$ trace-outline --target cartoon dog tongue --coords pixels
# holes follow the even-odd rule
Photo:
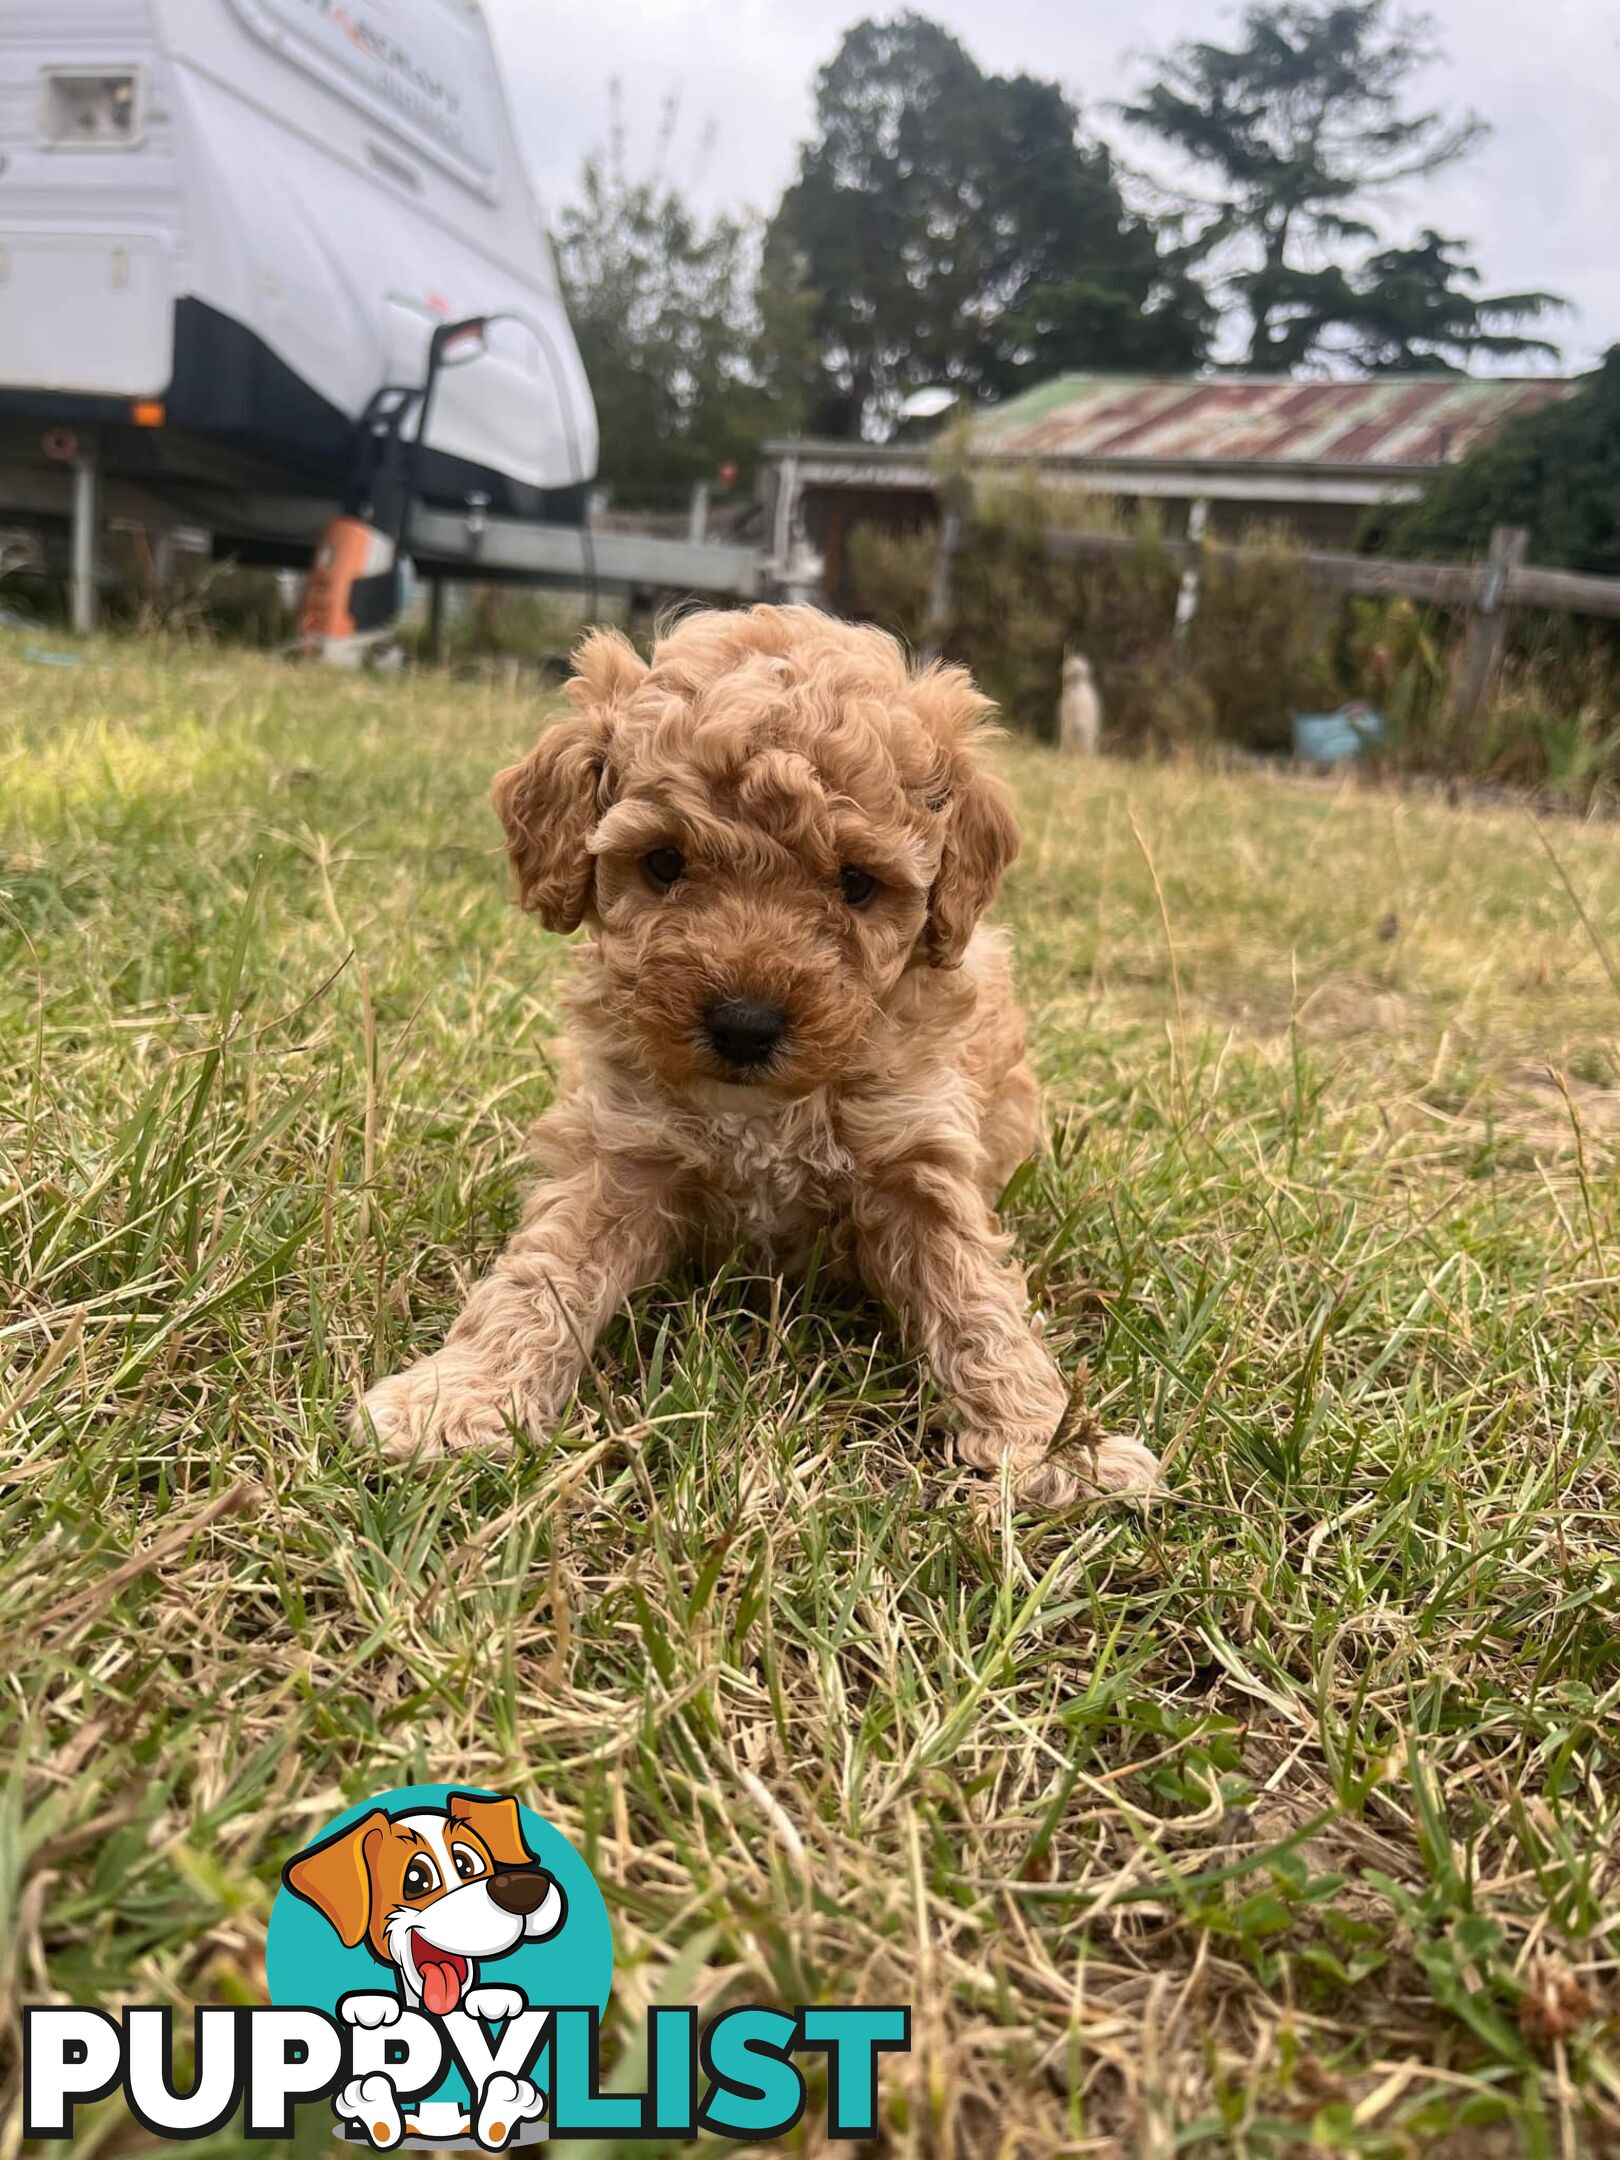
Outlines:
[[[465,1961],[454,1953],[442,1952],[433,1946],[417,1941],[413,1946],[417,1966],[421,1981],[423,2006],[431,2015],[444,2016],[454,2011],[460,1998],[466,1968]]]

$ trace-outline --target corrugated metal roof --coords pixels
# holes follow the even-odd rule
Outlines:
[[[973,427],[973,448],[998,457],[1107,462],[1429,470],[1458,461],[1480,437],[1513,416],[1565,399],[1580,386],[1569,379],[1479,379],[1431,376],[1349,381],[1311,381],[1235,376],[1202,379],[1072,375],[1057,378],[978,418]]]

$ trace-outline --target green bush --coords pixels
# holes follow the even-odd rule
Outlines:
[[[1210,567],[1188,649],[1178,650],[1174,627],[1181,574],[1152,507],[1133,512],[1082,492],[1053,490],[1026,479],[983,491],[954,566],[945,649],[973,671],[1016,727],[1043,740],[1055,739],[1065,653],[1081,652],[1091,661],[1103,704],[1106,740],[1118,749],[1160,750],[1215,738],[1257,750],[1286,747],[1291,714],[1334,697],[1332,671],[1324,655],[1330,624],[1284,533],[1265,532]],[[918,641],[925,627],[938,541],[934,533],[897,536],[867,525],[851,536],[850,582],[857,611]],[[1123,543],[1104,552],[1055,559],[1047,551],[1046,534],[1053,528],[1108,536]]]
[[[1530,529],[1533,562],[1601,575],[1620,575],[1620,347],[1615,347],[1574,396],[1517,419],[1479,444],[1420,501],[1399,512],[1377,511],[1368,527],[1394,554],[1465,560],[1483,555],[1497,524],[1520,525]]]
[[[243,647],[275,651],[289,644],[297,629],[298,606],[286,598],[277,572],[189,555],[182,556],[166,582],[158,584],[152,552],[143,535],[114,533],[106,544],[105,557],[111,575],[101,594],[100,616],[107,630],[162,637],[183,645]],[[64,631],[71,615],[66,575],[52,574],[17,573],[6,580],[0,598],[50,631]]]
[[[1394,742],[1410,762],[1421,762],[1443,740],[1456,625],[1449,614],[1416,605],[1408,599],[1379,600],[1352,598],[1340,618],[1335,657],[1338,679],[1386,716]]]
[[[1467,626],[1462,616],[1397,600],[1352,602],[1337,650],[1338,679],[1384,713],[1390,728],[1390,762],[1404,769],[1533,790],[1585,805],[1620,791],[1620,659],[1611,627],[1570,617],[1524,613],[1516,620],[1511,646],[1491,706],[1478,724],[1465,728],[1451,704],[1451,685],[1457,645]]]
[[[1337,706],[1343,694],[1329,656],[1329,641],[1338,606],[1304,572],[1296,545],[1282,529],[1266,528],[1250,533],[1236,551],[1215,556],[1206,563],[1201,594],[1188,641],[1187,669],[1211,704],[1215,734],[1221,739],[1253,751],[1286,751],[1291,745],[1291,718],[1298,713]]]
[[[1112,505],[1078,493],[1058,494],[1027,481],[984,494],[955,565],[945,648],[972,669],[1015,725],[1042,739],[1055,739],[1065,651],[1082,651],[1093,665],[1111,733],[1126,747],[1137,747],[1135,733],[1123,732],[1141,706],[1136,690],[1144,670],[1166,661],[1170,651],[1180,573],[1162,543],[1156,516],[1126,516]],[[1051,526],[1122,534],[1131,544],[1105,555],[1054,560],[1045,551],[1045,531]]]
[[[465,613],[451,626],[447,642],[451,659],[492,658],[540,661],[569,651],[586,625],[582,603],[570,594],[493,584],[476,587]],[[425,626],[421,634],[422,649],[426,651],[427,635]]]
[[[1155,754],[1230,746],[1262,754],[1288,751],[1293,715],[1361,699],[1382,713],[1390,730],[1383,762],[1394,768],[1527,788],[1584,804],[1620,793],[1620,640],[1612,626],[1522,612],[1492,710],[1477,725],[1462,726],[1450,695],[1464,615],[1400,600],[1336,599],[1309,576],[1287,528],[1256,528],[1237,548],[1212,551],[1205,562],[1199,605],[1185,640],[1174,633],[1180,571],[1153,516],[1028,480],[983,490],[954,566],[944,651],[971,668],[1016,728],[1041,740],[1055,739],[1064,654],[1082,651],[1092,663],[1104,706],[1104,741],[1115,750]],[[919,644],[926,634],[937,552],[936,532],[897,534],[866,525],[851,535],[850,579],[855,609]],[[1045,542],[1052,529],[1109,533],[1126,543],[1105,552],[1053,558]]]
[[[869,521],[855,525],[849,534],[847,581],[861,615],[893,633],[915,649],[926,643],[939,541],[938,529],[931,525],[901,532]]]
[[[1220,735],[1215,702],[1198,677],[1180,662],[1170,659],[1148,659],[1111,670],[1105,719],[1106,739],[1110,745],[1147,754],[1166,755],[1212,748]]]

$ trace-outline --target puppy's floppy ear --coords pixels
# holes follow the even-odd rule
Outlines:
[[[943,814],[948,820],[940,868],[930,895],[923,945],[931,966],[950,970],[960,966],[977,922],[993,901],[1006,871],[1019,853],[1020,837],[1012,807],[1001,785],[979,765],[978,747],[992,731],[986,724],[991,708],[962,669],[933,669],[917,683],[918,711],[944,751]]]
[[[389,1819],[381,1810],[375,1810],[343,1831],[296,1856],[283,1870],[283,1881],[290,1890],[317,1908],[335,1929],[346,1948],[356,1947],[367,1934],[372,1907],[372,1880],[367,1847],[374,1834],[387,1830]]]
[[[448,1796],[447,1809],[452,1820],[465,1823],[481,1838],[498,1867],[532,1867],[536,1859],[524,1842],[518,1805],[510,1795],[492,1799],[465,1793],[453,1793]]]
[[[578,928],[589,904],[595,867],[588,851],[589,837],[603,809],[608,753],[620,703],[644,676],[646,668],[626,639],[616,632],[594,632],[575,653],[576,675],[564,691],[577,712],[546,730],[530,757],[498,774],[492,798],[504,828],[520,904],[553,931],[565,934]]]

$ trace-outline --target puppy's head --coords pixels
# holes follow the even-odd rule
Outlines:
[[[960,669],[912,670],[894,639],[798,607],[687,616],[642,661],[620,636],[596,632],[579,650],[570,717],[547,730],[531,757],[499,776],[495,791],[522,904],[556,931],[588,922],[599,941],[615,1023],[633,1054],[674,1089],[712,1099],[740,1087],[791,1098],[830,1083],[854,1056],[884,999],[910,965],[956,968],[1019,843],[1010,807],[978,761],[989,707]]]
[[[516,1800],[453,1793],[444,1810],[425,1809],[391,1817],[379,1809],[295,1857],[283,1872],[287,1887],[322,1912],[348,1948],[364,1943],[378,1961],[398,1967],[409,1996],[435,2014],[448,2014],[471,1983],[475,1961],[504,1955],[524,1939],[540,1940],[560,1927],[566,1910],[559,1890],[526,1847]]]

